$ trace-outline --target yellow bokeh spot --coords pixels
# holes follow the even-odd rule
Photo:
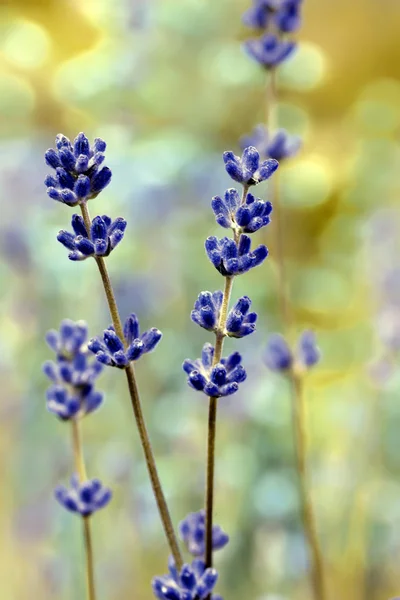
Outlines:
[[[315,44],[308,42],[302,42],[297,50],[290,59],[282,64],[278,71],[279,84],[289,89],[305,91],[311,90],[321,85],[324,80],[328,70],[326,56],[322,48]]]
[[[19,67],[27,69],[34,69],[40,67],[46,60],[49,55],[51,43],[48,33],[39,25],[33,22],[25,20],[17,20],[12,22],[5,35],[1,49],[6,59],[13,63]]]
[[[7,116],[8,118],[15,117],[20,118],[28,114],[33,110],[35,102],[35,95],[31,85],[21,77],[16,76],[0,72],[0,113]]]
[[[318,155],[313,155],[302,160],[297,161],[294,165],[281,171],[283,197],[286,204],[304,208],[317,206],[324,203],[329,197],[332,190],[333,182],[333,176],[331,168],[327,160]]]

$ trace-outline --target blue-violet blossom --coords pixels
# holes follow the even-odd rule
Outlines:
[[[225,164],[225,169],[232,179],[246,186],[256,185],[268,179],[275,171],[278,167],[278,162],[273,159],[268,159],[260,163],[260,158],[259,153],[256,148],[251,146],[244,149],[241,157],[237,156],[232,151],[227,151],[223,153],[223,160]]]
[[[263,245],[259,245],[255,250],[251,251],[251,240],[248,236],[243,234],[240,238],[238,245],[232,239],[225,237],[220,240],[213,236],[207,238],[205,244],[206,252],[210,260],[217,270],[224,276],[230,276],[239,275],[261,264],[268,255],[268,249]]]
[[[59,503],[65,508],[70,511],[85,517],[89,516],[107,505],[111,499],[112,493],[110,489],[105,487],[98,479],[93,479],[80,483],[76,475],[71,478],[71,487],[69,490],[64,486],[58,486],[55,490],[55,496]]]
[[[187,358],[183,364],[183,369],[188,375],[188,384],[197,391],[201,391],[208,396],[213,397],[222,397],[230,395],[237,391],[241,382],[245,381],[247,376],[244,367],[240,364],[242,359],[241,355],[237,351],[226,358],[221,358],[220,362],[213,366],[214,348],[210,343],[206,343],[203,347],[201,358],[193,360]]]
[[[109,366],[117,367],[123,369],[131,362],[137,360],[144,354],[154,350],[163,335],[157,328],[152,328],[140,335],[139,328],[139,320],[133,312],[126,320],[124,326],[124,341],[120,339],[112,326],[111,326],[103,332],[103,342],[98,338],[91,339],[88,345],[89,349],[95,354],[98,361]],[[126,346],[124,345],[125,340]]]
[[[301,370],[306,370],[318,363],[320,359],[320,351],[316,343],[315,334],[311,331],[304,331],[301,335],[298,342],[296,353],[293,354],[288,344],[283,336],[279,334],[274,334],[269,338],[264,356],[265,363],[270,370],[281,371],[286,371],[292,368],[296,364]]]
[[[268,201],[265,202],[259,198],[255,198],[251,193],[247,193],[243,203],[236,189],[232,188],[225,191],[224,197],[216,196],[212,198],[212,207],[218,224],[225,228],[230,228],[239,233],[253,233],[270,223],[270,215],[272,211],[272,204]]]
[[[126,225],[126,221],[121,217],[114,220],[105,215],[95,217],[92,222],[89,236],[83,218],[75,213],[72,217],[71,223],[74,233],[71,233],[65,230],[61,230],[57,237],[58,241],[64,245],[70,252],[68,258],[74,261],[80,261],[95,256],[108,256],[111,252],[120,242],[123,238]]]
[[[223,291],[216,291],[212,293],[208,291],[204,291],[199,294],[191,314],[191,319],[201,327],[209,331],[217,332],[218,328],[223,297]],[[257,316],[256,312],[249,312],[251,305],[251,300],[246,296],[242,296],[235,304],[228,313],[224,335],[239,338],[247,336],[255,331]]]
[[[252,28],[264,30],[268,27],[273,24],[283,33],[293,32],[299,28],[301,24],[300,5],[303,0],[254,0],[254,4],[243,14],[243,23],[247,26]]]
[[[302,143],[300,137],[289,134],[285,129],[279,129],[272,137],[264,125],[261,124],[256,126],[250,134],[241,138],[240,143],[241,147],[244,148],[250,145],[257,148],[261,156],[268,158],[273,158],[279,161],[295,156],[301,147]]]
[[[45,154],[45,162],[56,171],[55,175],[46,176],[45,183],[49,197],[68,205],[73,206],[95,197],[109,184],[112,174],[108,167],[99,168],[104,160],[104,152],[107,144],[100,138],[96,138],[92,147],[88,139],[83,133],[79,133],[72,145],[68,138],[62,134],[58,134],[56,138],[56,149],[48,149]]]
[[[191,564],[184,564],[179,574],[171,557],[169,560],[169,574],[153,578],[152,582],[152,586],[155,597],[161,600],[204,600],[211,593],[215,586],[218,578],[218,572],[213,568],[205,568],[205,564],[203,560],[199,559],[194,559]],[[212,600],[223,600],[218,596],[212,595]]]
[[[48,332],[46,339],[49,345],[56,353],[56,361],[47,361],[43,366],[44,373],[53,383],[46,392],[48,410],[63,420],[68,420],[72,418],[83,416],[96,410],[103,403],[103,395],[94,389],[94,383],[104,367],[95,360],[89,360],[89,353],[87,345],[87,328],[84,322],[76,322],[65,320],[61,324],[59,332],[52,330]]]
[[[277,66],[286,60],[295,50],[297,46],[295,42],[287,40],[282,40],[273,34],[267,33],[260,37],[260,38],[247,40],[244,44],[244,48],[249,55],[251,57],[267,69],[271,69]]]
[[[196,557],[204,557],[205,551],[205,530],[206,526],[205,521],[205,510],[201,510],[197,512],[189,513],[185,519],[180,522],[179,527],[180,536],[185,543],[190,554]],[[213,525],[212,530],[212,548],[214,552],[226,546],[229,541],[229,537],[222,529],[219,525]]]

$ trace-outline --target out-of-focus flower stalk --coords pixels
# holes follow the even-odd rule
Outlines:
[[[311,572],[314,595],[315,600],[326,600],[325,578],[323,559],[318,537],[314,512],[310,492],[311,486],[309,480],[306,461],[307,453],[307,447],[306,424],[304,402],[304,379],[303,375],[298,373],[292,368],[289,375],[291,380],[293,393],[292,414],[294,439],[296,452],[296,468],[299,479],[299,489],[303,524],[310,549],[311,561]]]
[[[87,596],[88,600],[96,600],[95,584],[94,577],[94,565],[92,539],[91,534],[90,515],[86,516],[82,515],[84,542],[85,547],[86,567]],[[87,477],[82,446],[79,417],[71,419],[73,449],[75,469],[79,479],[79,483],[82,484],[87,480]]]

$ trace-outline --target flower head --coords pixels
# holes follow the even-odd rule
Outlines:
[[[218,578],[218,574],[216,570],[212,568],[205,568],[205,562],[199,559],[194,559],[191,564],[184,564],[179,574],[171,557],[169,560],[169,574],[154,578],[152,582],[153,594],[160,600],[203,600],[210,595],[216,584]],[[218,600],[219,597],[212,595],[212,600]]]
[[[43,371],[52,383],[46,392],[48,410],[63,420],[67,420],[88,414],[99,408],[103,401],[103,395],[94,389],[94,382],[102,370],[102,366],[94,360],[89,360],[89,353],[87,345],[87,328],[84,322],[75,322],[65,319],[61,324],[59,332],[52,330],[48,333],[46,338],[49,345],[56,353],[56,360],[46,362],[43,366]]]
[[[207,291],[203,291],[199,295],[191,315],[192,320],[200,326],[209,331],[216,332],[218,329],[223,296],[222,291],[216,291],[212,293]],[[257,318],[257,314],[249,312],[251,301],[247,296],[239,298],[239,299],[228,313],[224,335],[240,338],[249,335],[255,331],[255,325]]]
[[[279,161],[295,156],[301,147],[301,139],[297,136],[290,135],[285,129],[279,129],[272,137],[269,133],[265,126],[260,124],[254,128],[250,134],[241,138],[240,142],[242,148],[252,145],[257,148],[261,156],[268,158],[273,158]]]
[[[286,371],[292,368],[294,365],[301,370],[307,370],[319,362],[321,354],[316,342],[315,335],[312,331],[306,330],[300,336],[295,354],[294,354],[283,336],[279,334],[271,335],[268,341],[264,357],[265,362],[268,368],[277,371]]]
[[[303,0],[254,0],[253,5],[243,14],[243,21],[246,26],[256,29],[266,29],[273,23],[281,33],[286,33],[293,32],[299,28],[301,24],[300,6]]]
[[[95,354],[98,361],[109,366],[117,367],[123,369],[131,362],[137,360],[144,354],[153,350],[160,341],[162,334],[158,329],[153,328],[140,334],[139,329],[139,320],[133,312],[126,320],[124,326],[124,341],[117,335],[113,327],[111,326],[103,332],[103,342],[98,338],[91,339],[87,347]]]
[[[107,505],[111,499],[112,495],[111,490],[107,488],[97,479],[87,480],[81,484],[75,474],[71,479],[71,487],[69,490],[64,486],[58,486],[55,490],[55,496],[59,503],[65,508],[70,511],[85,516],[89,516]]]
[[[179,523],[179,529],[180,535],[187,547],[189,552],[196,557],[204,557],[205,551],[205,510],[200,510],[200,511],[188,514],[186,518]],[[229,542],[229,536],[217,525],[213,525],[212,530],[212,547],[213,551],[221,549]]]
[[[247,376],[245,370],[241,364],[242,357],[237,351],[226,358],[222,358],[220,362],[213,366],[214,348],[211,344],[207,343],[203,346],[202,357],[196,360],[186,359],[183,364],[183,370],[188,374],[188,384],[194,389],[202,392],[208,396],[213,397],[221,397],[231,395],[237,391],[241,382],[245,381]]]
[[[293,361],[291,350],[284,337],[279,334],[275,334],[269,337],[264,358],[268,369],[279,371],[285,371],[291,368]]]
[[[278,162],[273,159],[266,160],[260,163],[260,158],[259,153],[256,148],[251,146],[244,149],[242,157],[238,157],[232,152],[228,151],[223,153],[223,158],[225,165],[225,169],[232,179],[244,185],[249,186],[258,184],[268,179],[275,171],[278,167]]]
[[[302,0],[283,0],[280,9],[276,12],[275,19],[275,23],[278,29],[283,33],[291,33],[298,30],[301,25],[301,16],[300,12]]]
[[[243,14],[243,22],[246,26],[257,29],[266,29],[272,20],[274,11],[277,7],[279,0],[255,0],[253,5]]]
[[[299,363],[305,368],[309,368],[313,366],[318,363],[321,357],[321,353],[317,345],[315,335],[313,331],[307,330],[302,333],[300,337],[298,342],[297,355]]]
[[[57,237],[58,241],[64,245],[70,252],[68,258],[74,261],[79,261],[96,256],[108,256],[123,238],[126,225],[126,221],[120,217],[114,220],[105,215],[101,216],[97,216],[93,219],[89,236],[83,219],[80,215],[74,214],[71,221],[73,233],[63,230],[60,231]]]
[[[257,39],[252,39],[248,40],[243,44],[246,51],[250,56],[252,58],[267,69],[271,69],[277,66],[286,60],[296,49],[296,43],[288,40],[281,40],[274,34],[267,33]]]
[[[268,249],[263,245],[259,245],[255,250],[251,251],[251,239],[246,235],[241,235],[238,245],[232,239],[225,237],[220,240],[213,236],[206,239],[205,246],[206,251],[210,260],[217,270],[224,276],[231,276],[241,274],[261,264],[268,255]]]
[[[272,205],[269,201],[265,202],[259,198],[255,198],[251,193],[247,193],[243,203],[238,193],[233,187],[225,191],[224,198],[217,196],[213,197],[212,202],[212,207],[218,224],[225,228],[231,228],[238,233],[253,233],[270,223],[270,215],[272,211]]]
[[[58,134],[56,138],[56,149],[48,149],[45,154],[45,160],[48,166],[55,170],[55,175],[47,176],[45,183],[49,197],[68,205],[73,206],[95,197],[109,184],[112,174],[108,167],[100,167],[104,160],[104,152],[106,148],[106,143],[97,137],[91,147],[88,139],[83,133],[79,133],[72,144],[66,136]]]

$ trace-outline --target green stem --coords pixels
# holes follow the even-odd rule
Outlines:
[[[206,568],[211,567],[213,563],[212,542],[213,513],[214,499],[215,446],[217,411],[217,398],[210,396],[209,401],[207,447],[206,487],[205,498],[206,520],[205,543],[205,558]],[[222,303],[216,338],[213,361],[213,366],[220,362],[222,356],[228,310],[233,284],[233,277],[226,277]],[[248,191],[248,186],[244,185],[241,203],[245,203]],[[234,234],[235,245],[239,245],[240,235],[235,229]]]
[[[96,596],[94,578],[94,569],[93,552],[90,523],[90,517],[86,516],[82,516],[83,526],[86,563],[87,600],[96,600]],[[81,440],[80,423],[78,419],[71,419],[72,428],[73,448],[75,468],[79,478],[80,483],[84,483],[87,479]]]
[[[293,389],[293,410],[292,410],[295,445],[296,464],[299,480],[299,485],[301,508],[303,524],[310,551],[311,565],[311,574],[313,590],[315,600],[326,600],[325,578],[323,560],[318,538],[315,517],[312,502],[309,491],[310,487],[307,476],[306,457],[306,430],[304,409],[303,386],[303,382],[302,375],[297,374],[292,371],[290,376]]]
[[[271,200],[273,207],[273,213],[272,226],[274,233],[275,259],[276,257],[278,284],[278,294],[279,306],[282,320],[285,330],[289,330],[292,319],[288,300],[286,267],[284,257],[284,222],[280,194],[280,174],[278,169],[271,181]],[[278,129],[277,109],[276,70],[273,68],[270,72],[266,90],[267,102],[267,116],[266,120],[270,135]]]
[[[153,491],[167,540],[178,571],[182,568],[183,561],[179,548],[165,497],[163,492],[154,457],[142,409],[133,365],[131,363],[125,370],[133,410],[147,467],[151,482]],[[122,324],[112,286],[104,258],[100,257],[96,257],[96,261],[102,280],[113,325],[116,332],[120,339],[125,342]],[[87,231],[90,232],[91,220],[87,205],[88,204],[84,203],[80,205],[82,214]]]

